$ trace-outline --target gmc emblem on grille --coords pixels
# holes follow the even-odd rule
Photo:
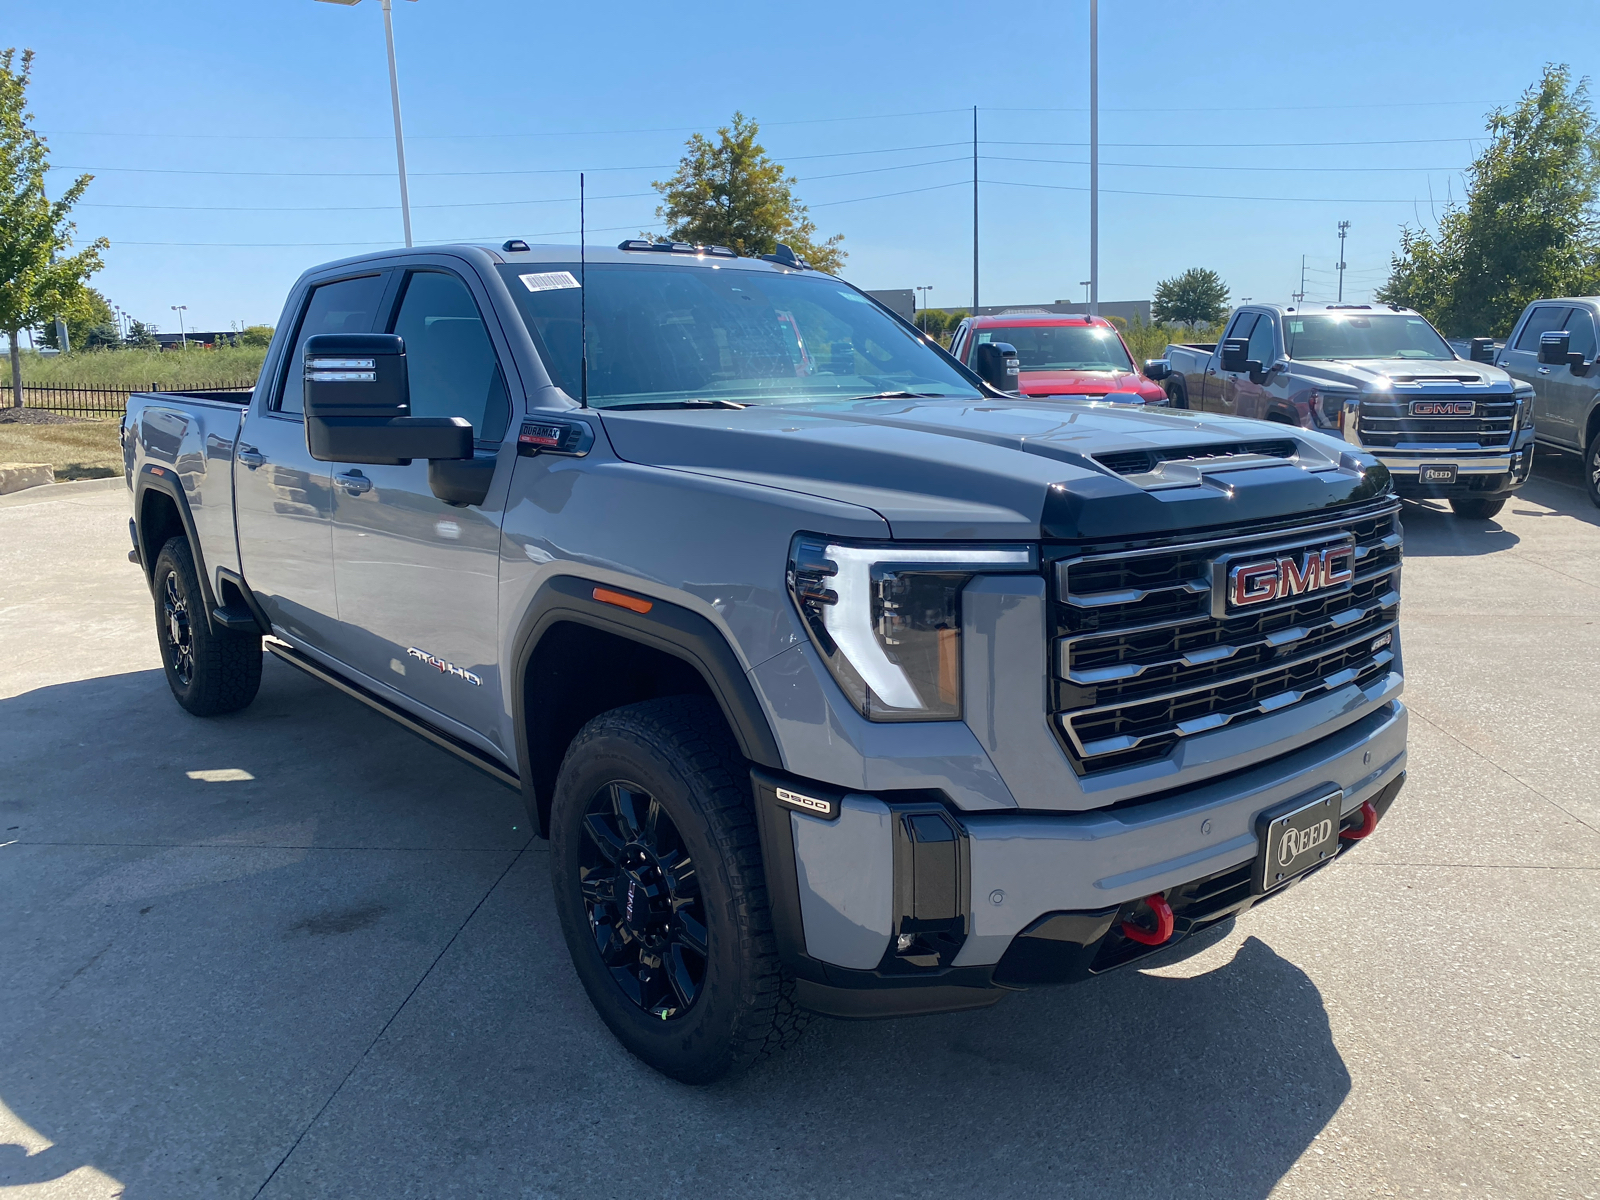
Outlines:
[[[1409,411],[1411,416],[1473,416],[1476,411],[1476,404],[1472,401],[1455,401],[1415,400],[1410,402]]]
[[[1213,573],[1213,611],[1219,617],[1239,610],[1317,592],[1348,587],[1354,578],[1355,551],[1352,539],[1305,549],[1298,548],[1266,557],[1239,555],[1216,560]]]

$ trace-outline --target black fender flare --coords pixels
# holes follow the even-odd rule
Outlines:
[[[512,699],[517,759],[524,800],[537,833],[546,837],[529,741],[526,693],[527,672],[534,652],[547,632],[558,623],[571,622],[607,632],[677,657],[697,670],[718,703],[744,757],[761,766],[782,770],[783,764],[777,741],[743,666],[723,633],[707,618],[684,607],[640,592],[651,603],[648,612],[640,613],[594,599],[595,589],[615,587],[610,582],[561,574],[546,581],[524,613],[512,643]]]
[[[155,490],[173,501],[195,562],[201,585],[208,628],[214,628],[212,612],[218,605],[188,502],[178,474],[172,467],[146,463],[140,470],[134,481],[133,507],[138,549],[148,588],[153,588],[155,561],[162,547],[151,545],[147,539],[143,522],[145,498],[148,492]]]

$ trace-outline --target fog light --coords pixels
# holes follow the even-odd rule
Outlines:
[[[897,938],[897,953],[903,953],[910,949],[914,940],[914,935],[910,934],[900,934]]]

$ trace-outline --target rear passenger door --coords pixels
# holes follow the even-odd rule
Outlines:
[[[414,267],[400,277],[386,328],[404,339],[413,416],[462,416],[473,423],[478,456],[500,459],[484,504],[452,507],[432,494],[426,460],[403,465],[333,464],[333,553],[340,625],[339,657],[352,669],[457,727],[451,730],[503,754],[497,623],[498,551],[504,500],[516,445],[504,451],[512,408],[504,363],[511,362],[491,306],[476,280],[441,257],[440,264]]]
[[[1535,427],[1540,434],[1581,449],[1587,414],[1600,384],[1600,369],[1581,376],[1565,366],[1550,366],[1538,385],[1543,401],[1535,404]],[[1596,330],[1594,318],[1589,309],[1576,306],[1567,311],[1562,328],[1570,334],[1569,351],[1582,354],[1586,363],[1594,363],[1596,356]]]

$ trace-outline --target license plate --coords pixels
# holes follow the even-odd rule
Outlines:
[[[1422,483],[1453,484],[1457,481],[1458,469],[1457,464],[1429,464],[1420,467],[1419,476]]]
[[[1255,882],[1258,892],[1271,891],[1333,856],[1337,852],[1342,792],[1335,790],[1308,802],[1299,799],[1263,812],[1257,820],[1259,843]]]

